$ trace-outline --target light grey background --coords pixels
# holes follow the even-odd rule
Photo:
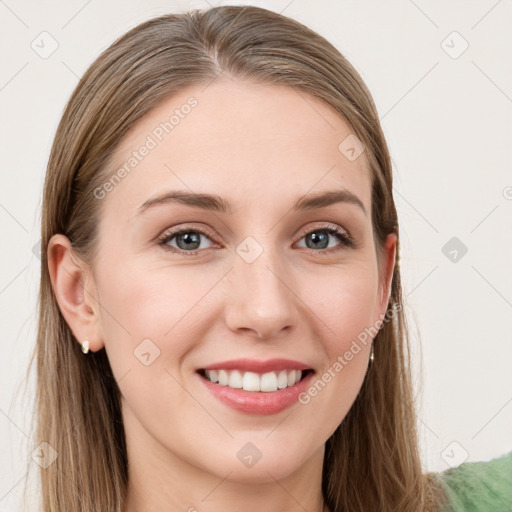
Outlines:
[[[376,101],[394,163],[396,200],[401,224],[402,245],[401,260],[407,306],[412,328],[418,398],[417,414],[425,470],[440,471],[467,461],[488,460],[511,450],[512,414],[512,271],[512,150],[512,47],[509,34],[512,15],[511,0],[453,1],[400,0],[386,1],[285,0],[281,1],[223,2],[219,4],[251,4],[269,8],[301,21],[333,42],[363,76]],[[23,402],[23,378],[35,340],[39,261],[37,254],[42,184],[52,141],[64,105],[85,69],[114,39],[143,20],[161,14],[208,7],[208,1],[35,1],[0,0],[0,138],[1,150],[0,223],[1,227],[0,278],[1,338],[0,415],[0,511],[17,510],[32,452],[29,420],[32,412],[33,376]],[[463,255],[461,242],[468,248]]]

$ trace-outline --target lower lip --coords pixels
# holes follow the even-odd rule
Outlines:
[[[276,414],[286,409],[298,401],[298,396],[307,389],[314,374],[315,373],[311,372],[300,381],[292,386],[272,392],[255,392],[232,388],[215,383],[198,374],[199,378],[210,392],[223,403],[235,410],[249,414],[260,415],[267,415]]]

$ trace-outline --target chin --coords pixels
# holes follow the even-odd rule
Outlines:
[[[285,478],[297,471],[311,458],[311,454],[306,453],[302,444],[302,450],[292,442],[283,450],[283,443],[276,447],[269,442],[264,446],[256,440],[252,443],[248,441],[235,440],[233,449],[224,450],[220,453],[213,453],[208,456],[212,458],[205,463],[204,456],[201,465],[206,471],[218,475],[219,478],[238,483],[257,484],[271,483]],[[262,446],[259,450],[256,445]],[[216,463],[210,464],[210,460]]]
[[[289,460],[278,458],[274,458],[263,461],[263,457],[253,467],[246,467],[241,464],[230,464],[226,465],[227,472],[219,476],[223,479],[229,472],[229,476],[225,480],[241,484],[262,484],[275,483],[275,481],[284,479],[299,469],[300,464],[292,464]]]

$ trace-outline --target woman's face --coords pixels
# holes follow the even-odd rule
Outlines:
[[[348,412],[359,391],[367,370],[370,342],[362,343],[364,330],[376,325],[386,310],[395,244],[394,237],[389,237],[381,276],[372,233],[370,177],[366,158],[347,123],[321,101],[287,87],[243,83],[223,79],[205,87],[191,87],[174,96],[140,121],[123,141],[110,168],[118,176],[94,192],[102,209],[98,240],[99,250],[89,284],[94,296],[95,330],[88,332],[92,351],[104,346],[122,394],[123,416],[131,461],[199,468],[229,480],[259,482],[283,478],[312,460],[321,461],[324,444]],[[312,197],[343,192],[338,201],[319,200],[301,208]],[[306,380],[286,388],[301,367]],[[221,383],[208,382],[202,369],[218,370],[209,373]],[[327,230],[338,230],[341,238]],[[171,199],[179,191],[181,199]]]

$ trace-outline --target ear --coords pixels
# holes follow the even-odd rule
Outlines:
[[[78,257],[74,251],[68,238],[60,233],[52,237],[48,245],[48,267],[53,288],[60,310],[77,341],[81,344],[88,339],[90,350],[94,352],[102,348],[104,344],[99,327],[99,304],[92,274],[90,267]]]
[[[387,237],[383,250],[379,264],[380,271],[379,286],[379,292],[378,294],[379,300],[377,308],[380,315],[385,315],[388,306],[391,293],[391,285],[394,272],[397,247],[397,235],[394,233],[390,233]]]

